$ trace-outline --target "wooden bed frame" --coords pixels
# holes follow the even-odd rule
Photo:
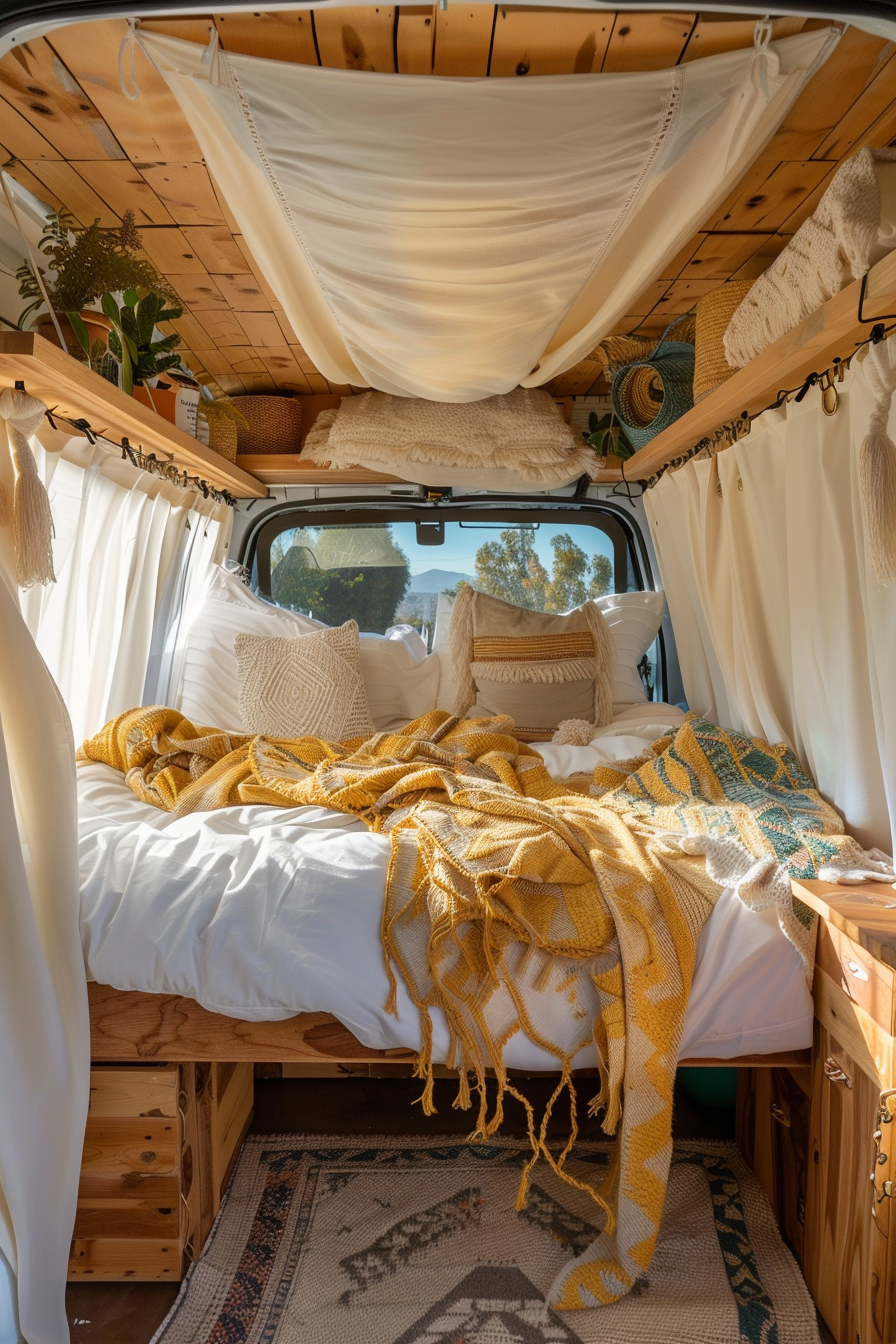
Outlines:
[[[91,1029],[91,1059],[96,1063],[148,1061],[183,1062],[232,1062],[349,1065],[380,1063],[414,1063],[416,1052],[405,1049],[375,1050],[363,1045],[334,1017],[325,1013],[303,1013],[281,1021],[247,1022],[208,1011],[191,999],[179,996],[119,990],[93,982],[88,986]],[[736,1059],[692,1058],[680,1060],[680,1066],[798,1068],[810,1064],[809,1049],[766,1055],[747,1055]]]

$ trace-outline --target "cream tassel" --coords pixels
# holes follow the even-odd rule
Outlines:
[[[44,584],[55,581],[52,552],[53,523],[47,490],[40,478],[28,440],[42,424],[47,406],[23,390],[6,388],[0,394],[0,416],[5,420],[11,456],[16,470],[16,478],[13,500],[13,519],[16,559],[16,580],[19,587],[26,589],[37,583]]]
[[[608,623],[594,601],[587,601],[582,608],[594,641],[596,666],[594,675],[595,687],[595,726],[599,728],[611,722],[613,715],[613,702],[612,695],[616,661],[616,645]]]
[[[896,365],[893,358],[896,353],[888,341],[869,347],[864,364],[868,383],[878,402],[869,420],[869,432],[860,446],[858,464],[860,493],[866,536],[879,590],[891,584],[896,576],[896,447],[886,431],[893,395],[896,390]]]
[[[453,602],[448,638],[452,654],[453,671],[457,685],[454,715],[461,718],[475,701],[477,694],[472,672],[473,652],[473,603],[475,591],[471,586],[462,586]]]

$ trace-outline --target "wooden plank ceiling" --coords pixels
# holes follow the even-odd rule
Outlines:
[[[186,361],[232,392],[288,388],[304,394],[349,391],[326,382],[308,358],[248,252],[204,165],[199,146],[163,80],[138,51],[134,70],[141,96],[130,102],[119,87],[118,58],[125,20],[109,19],[63,27],[50,36],[15,47],[0,63],[0,152],[11,174],[54,208],[64,203],[81,222],[115,225],[126,208],[134,208],[148,255],[176,289],[186,310],[175,326],[184,341]],[[753,23],[741,15],[565,11],[451,2],[446,11],[433,6],[369,7],[217,15],[145,22],[146,28],[205,43],[214,24],[224,49],[291,62],[415,74],[507,77],[655,69],[751,44]],[[753,278],[762,272],[813,209],[839,162],[864,144],[888,145],[896,138],[896,45],[849,27],[830,60],[809,84],[772,141],[738,187],[645,293],[616,330],[655,333],[730,276]],[[601,363],[589,358],[548,385],[557,396],[601,391]],[[775,19],[776,37],[806,28],[802,18]]]

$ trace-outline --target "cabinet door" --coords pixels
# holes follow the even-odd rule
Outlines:
[[[891,1260],[888,1231],[891,1198],[875,1201],[870,1180],[874,1171],[878,1190],[892,1177],[892,1122],[880,1127],[883,1164],[878,1164],[874,1135],[879,1128],[880,1086],[864,1073],[832,1034],[816,1022],[811,1106],[804,1269],[810,1292],[839,1344],[886,1344],[894,1317]]]
[[[786,1069],[759,1068],[739,1071],[737,1137],[740,1148],[763,1186],[783,1236],[802,1264],[806,1206],[807,1154],[809,1135],[809,1097],[795,1074]],[[799,1071],[806,1075],[805,1088],[809,1086],[809,1069]]]

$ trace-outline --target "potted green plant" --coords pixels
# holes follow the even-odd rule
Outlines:
[[[173,369],[182,370],[181,356],[175,352],[181,340],[176,334],[156,337],[156,328],[163,321],[180,318],[183,309],[168,305],[168,297],[155,291],[140,296],[136,288],[129,288],[124,292],[121,302],[111,293],[101,295],[102,309],[111,326],[108,340],[109,352],[119,365],[122,389],[173,420],[175,394],[169,387],[148,387],[156,379]],[[170,409],[163,409],[170,399]]]
[[[62,210],[48,214],[46,227],[37,247],[47,260],[47,268],[40,267],[40,274],[71,354],[94,361],[96,345],[105,346],[110,326],[108,317],[89,308],[106,293],[120,293],[132,289],[155,292],[173,301],[174,293],[149,261],[137,255],[142,242],[133,211],[125,211],[119,228],[101,228],[98,221],[84,228],[69,212]],[[58,344],[57,334],[35,271],[27,262],[16,271],[20,296],[26,303],[17,324],[23,330],[29,319],[40,334]]]
[[[584,441],[593,447],[598,456],[605,457],[611,453],[625,461],[633,455],[634,449],[627,439],[624,428],[612,411],[600,417],[592,410],[589,414],[589,431],[583,434]]]

